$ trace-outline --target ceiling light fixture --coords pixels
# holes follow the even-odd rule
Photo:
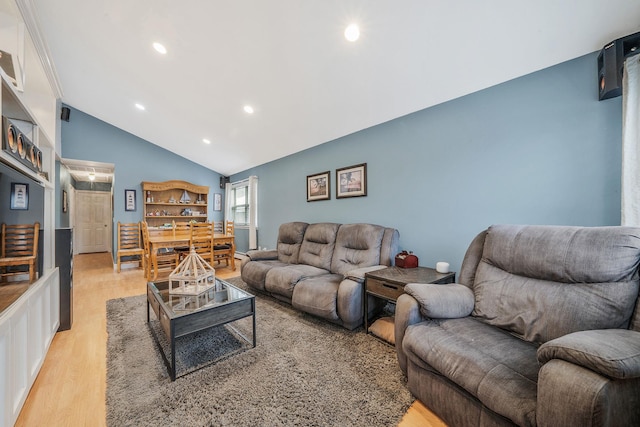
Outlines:
[[[346,27],[345,31],[344,32],[344,36],[348,41],[353,42],[354,42],[359,39],[360,33],[360,32],[359,28],[357,24],[353,23]]]
[[[153,48],[158,52],[163,55],[167,53],[167,48],[166,50],[165,46],[160,43],[156,42],[153,43]]]
[[[144,111],[146,108],[141,104],[137,103],[136,102],[135,107],[138,109],[142,111]]]
[[[204,138],[202,141],[206,144],[210,144],[212,142],[208,139]]]
[[[245,105],[243,109],[248,114],[253,114],[254,112],[254,111],[253,107],[249,105]]]

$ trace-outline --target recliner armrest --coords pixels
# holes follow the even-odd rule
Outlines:
[[[436,284],[410,283],[405,286],[405,292],[415,298],[418,302],[420,306],[420,311],[423,316],[427,318],[460,318],[469,316],[473,310],[475,301],[473,291],[464,285],[452,283],[450,284]]]
[[[611,378],[622,379],[636,378],[640,377],[640,332],[623,329],[608,329],[606,330],[594,330],[575,332],[555,339],[542,344],[537,352],[537,357],[540,364],[544,364],[553,359],[560,359],[589,369],[597,373]]]
[[[253,261],[264,260],[278,260],[278,255],[277,250],[251,250],[245,253],[246,256]]]

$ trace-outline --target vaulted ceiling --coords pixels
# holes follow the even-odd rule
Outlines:
[[[607,42],[640,31],[640,2],[628,0],[515,1],[511,0],[397,0],[239,0],[231,1],[209,0],[17,0],[33,9],[59,79],[63,102],[168,150],[225,175],[229,175],[393,119],[601,49]],[[344,39],[345,28],[353,22],[359,24],[360,38],[353,43]],[[159,54],[152,46],[155,41],[165,46],[167,54]],[[596,66],[594,62],[594,97],[597,91]],[[244,111],[245,105],[253,108],[252,115]]]

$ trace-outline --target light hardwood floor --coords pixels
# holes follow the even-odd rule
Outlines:
[[[110,299],[145,294],[146,282],[140,269],[124,269],[118,274],[113,269],[113,262],[109,253],[79,255],[74,258],[74,303],[73,324],[70,330],[56,333],[41,370],[29,394],[16,424],[21,427],[42,426],[56,427],[81,426],[101,427],[106,425],[105,393],[106,389],[106,301]],[[446,425],[420,403],[416,401],[404,416],[399,426],[404,427],[424,426],[429,427],[441,427]],[[216,276],[223,278],[239,276],[239,265],[235,272],[228,268],[216,268]]]

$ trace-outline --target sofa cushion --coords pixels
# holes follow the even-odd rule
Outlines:
[[[522,340],[504,331],[479,321],[471,317],[456,319],[425,321],[408,327],[402,342],[402,348],[409,358],[419,366],[424,366],[425,362],[438,372],[474,396],[490,409],[508,418],[518,425],[535,425],[538,365],[536,357],[537,345]]]
[[[640,258],[640,229],[620,227],[598,227],[522,226],[507,225],[490,227],[486,236],[482,259],[475,274],[473,288],[475,299],[474,315],[485,322],[516,333],[529,341],[542,343],[573,332],[592,329],[627,328],[633,311],[639,288],[637,269]]]
[[[305,264],[326,270],[331,269],[331,262],[336,239],[336,235],[340,225],[332,223],[319,223],[309,225],[305,232],[303,241],[301,245],[298,260],[299,264]]]
[[[301,244],[302,244],[306,228],[307,228],[308,224],[303,222],[292,222],[282,224],[279,228],[277,246],[278,260],[284,263],[297,264]]]
[[[266,276],[269,270],[278,267],[285,267],[289,265],[275,260],[264,260],[262,261],[250,261],[243,264],[241,272],[241,277],[244,282],[255,289],[264,290],[264,285]]]
[[[337,234],[335,247],[331,264],[331,272],[344,275],[353,269],[375,265],[379,265],[382,240],[385,232],[385,228],[377,225],[367,224],[345,224],[340,226]]]
[[[338,289],[342,280],[342,276],[337,274],[325,274],[325,275],[308,278],[302,280],[297,283],[293,291],[292,300],[292,306],[302,311],[327,319],[334,321],[339,320],[337,308]]]
[[[264,283],[264,288],[269,292],[283,296],[289,299],[292,299],[293,290],[297,283],[304,278],[328,274],[329,272],[326,270],[303,264],[292,264],[271,269],[267,272]]]

